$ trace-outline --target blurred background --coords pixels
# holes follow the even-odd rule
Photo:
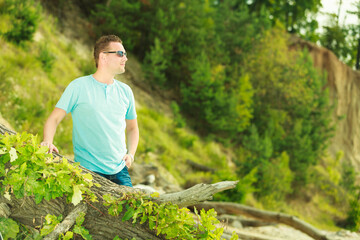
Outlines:
[[[241,180],[236,188],[215,195],[216,200],[243,203],[260,208],[279,211],[298,216],[316,226],[328,230],[348,229],[356,232],[360,226],[359,178],[360,166],[360,105],[359,45],[360,41],[360,1],[356,0],[216,0],[212,1],[204,0],[80,0],[76,1],[54,0],[0,0],[0,120],[18,132],[27,131],[42,137],[43,125],[67,85],[76,78],[96,71],[91,50],[97,38],[105,34],[116,34],[121,38],[129,55],[125,73],[117,78],[132,87],[135,95],[141,139],[136,156],[138,163],[153,164],[169,172],[168,181],[185,188],[201,182],[210,183],[226,180]],[[58,128],[54,142],[63,154],[72,157],[71,133],[72,129],[71,116],[67,116]],[[195,169],[193,162],[205,166],[207,170]]]

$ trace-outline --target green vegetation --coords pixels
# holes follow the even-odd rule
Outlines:
[[[152,163],[166,168],[182,186],[189,186],[201,182],[213,182],[225,180],[241,180],[236,188],[216,195],[216,200],[240,202],[252,201],[262,207],[302,215],[313,224],[335,229],[335,218],[346,220],[346,225],[353,230],[359,227],[359,191],[355,183],[355,174],[348,166],[339,164],[341,156],[333,160],[324,153],[333,131],[330,115],[333,107],[329,102],[329,94],[325,86],[326,76],[315,69],[307,51],[288,49],[288,31],[297,32],[303,29],[310,29],[303,37],[330,42],[335,38],[330,34],[321,38],[314,33],[314,22],[309,23],[304,14],[307,9],[316,13],[320,1],[306,1],[300,4],[287,1],[264,1],[254,1],[248,5],[233,0],[217,1],[178,1],[152,0],[146,1],[124,0],[107,1],[108,6],[101,1],[93,0],[86,3],[79,1],[79,5],[91,22],[96,36],[109,33],[118,34],[124,41],[125,49],[139,60],[149,88],[174,92],[176,101],[171,104],[173,118],[169,117],[170,113],[148,107],[146,101],[135,95],[141,136],[137,156],[138,161]],[[0,0],[0,80],[0,114],[20,132],[41,133],[45,121],[68,83],[77,77],[95,72],[90,53],[86,52],[87,59],[79,55],[71,41],[60,34],[54,18],[44,13],[38,2],[26,1],[18,8],[14,8],[17,0]],[[58,127],[54,142],[64,154],[72,154],[71,133],[71,120],[68,115]],[[198,173],[187,164],[187,159],[213,168],[215,172]],[[306,203],[317,209],[309,215],[289,207],[296,199],[299,205]],[[77,191],[75,199],[80,200],[79,193],[85,189],[74,189],[69,181],[65,186],[70,202]],[[38,201],[55,197],[59,194],[57,190],[37,194]],[[9,189],[22,181],[9,178],[6,183]],[[38,168],[30,162],[23,166],[23,175],[29,167]],[[142,206],[135,202],[131,203],[135,210]],[[14,192],[20,197],[31,192]],[[22,15],[30,22],[17,21]],[[62,11],[65,4],[60,4],[58,10]],[[162,228],[162,232],[175,230]],[[53,181],[57,189],[62,188]],[[339,199],[346,199],[346,205]]]

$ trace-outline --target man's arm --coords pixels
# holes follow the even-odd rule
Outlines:
[[[53,144],[53,139],[58,125],[66,115],[66,111],[62,109],[58,108],[55,108],[47,120],[44,127],[44,139],[41,145],[49,147],[49,152],[52,153],[52,151],[59,153],[59,151]]]
[[[126,118],[126,133],[127,141],[128,153],[130,154],[126,154],[123,159],[125,162],[128,168],[130,168],[133,161],[130,155],[135,156],[135,153],[138,145],[139,139],[139,131],[137,121],[137,119],[127,120]]]

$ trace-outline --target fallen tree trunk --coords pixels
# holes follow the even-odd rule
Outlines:
[[[10,200],[4,196],[0,196],[0,210],[1,216],[9,217],[25,225],[35,228],[42,225],[47,214],[51,214],[56,216],[63,215],[65,219],[55,230],[52,235],[47,235],[48,239],[56,239],[56,236],[71,228],[75,221],[75,218],[79,211],[86,212],[85,220],[82,225],[87,229],[94,239],[112,239],[117,235],[124,239],[130,239],[134,238],[139,239],[164,239],[165,236],[156,234],[155,231],[149,229],[148,222],[142,225],[137,222],[134,224],[130,221],[122,221],[125,210],[119,216],[115,217],[108,214],[108,207],[104,207],[102,196],[106,194],[110,194],[115,197],[121,197],[125,195],[142,192],[140,190],[124,186],[120,186],[80,166],[84,173],[90,173],[93,178],[93,182],[100,184],[100,187],[93,186],[91,189],[98,197],[99,202],[93,202],[83,201],[77,206],[67,202],[65,196],[36,204],[33,196],[28,196],[21,199],[17,199],[12,195]],[[221,182],[214,184],[199,184],[189,189],[180,192],[160,195],[160,197],[151,199],[152,201],[160,204],[165,202],[169,202],[184,207],[190,204],[196,204],[202,201],[210,200],[215,193],[235,187],[237,182]],[[16,134],[0,124],[0,134]],[[55,153],[54,157],[64,157]],[[70,159],[68,163],[73,163]]]
[[[224,214],[217,216],[217,218],[218,220],[228,225],[230,225],[237,228],[256,227],[261,227],[266,226],[275,225],[275,223],[265,222],[260,220],[248,219],[243,218],[245,217],[240,216]]]
[[[214,208],[218,214],[224,214],[243,215],[251,217],[265,221],[273,222],[285,224],[294,228],[308,235],[317,240],[331,240],[331,238],[327,236],[317,229],[308,223],[305,222],[294,216],[289,215],[277,212],[261,210],[251,207],[240,204],[235,203],[215,202],[206,202],[195,205],[196,208],[208,210],[209,209]]]
[[[202,165],[193,161],[189,160],[187,160],[186,163],[190,165],[193,169],[205,172],[209,172],[214,173],[216,170],[213,168],[207,167],[209,166]]]

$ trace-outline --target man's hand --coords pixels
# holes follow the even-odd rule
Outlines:
[[[128,154],[126,154],[123,159],[124,160],[127,167],[130,168],[133,162],[133,161],[132,157]]]
[[[57,153],[59,153],[59,151],[56,147],[56,146],[49,142],[44,141],[39,145],[43,146],[47,146],[49,149],[49,153],[52,153],[54,151]]]

